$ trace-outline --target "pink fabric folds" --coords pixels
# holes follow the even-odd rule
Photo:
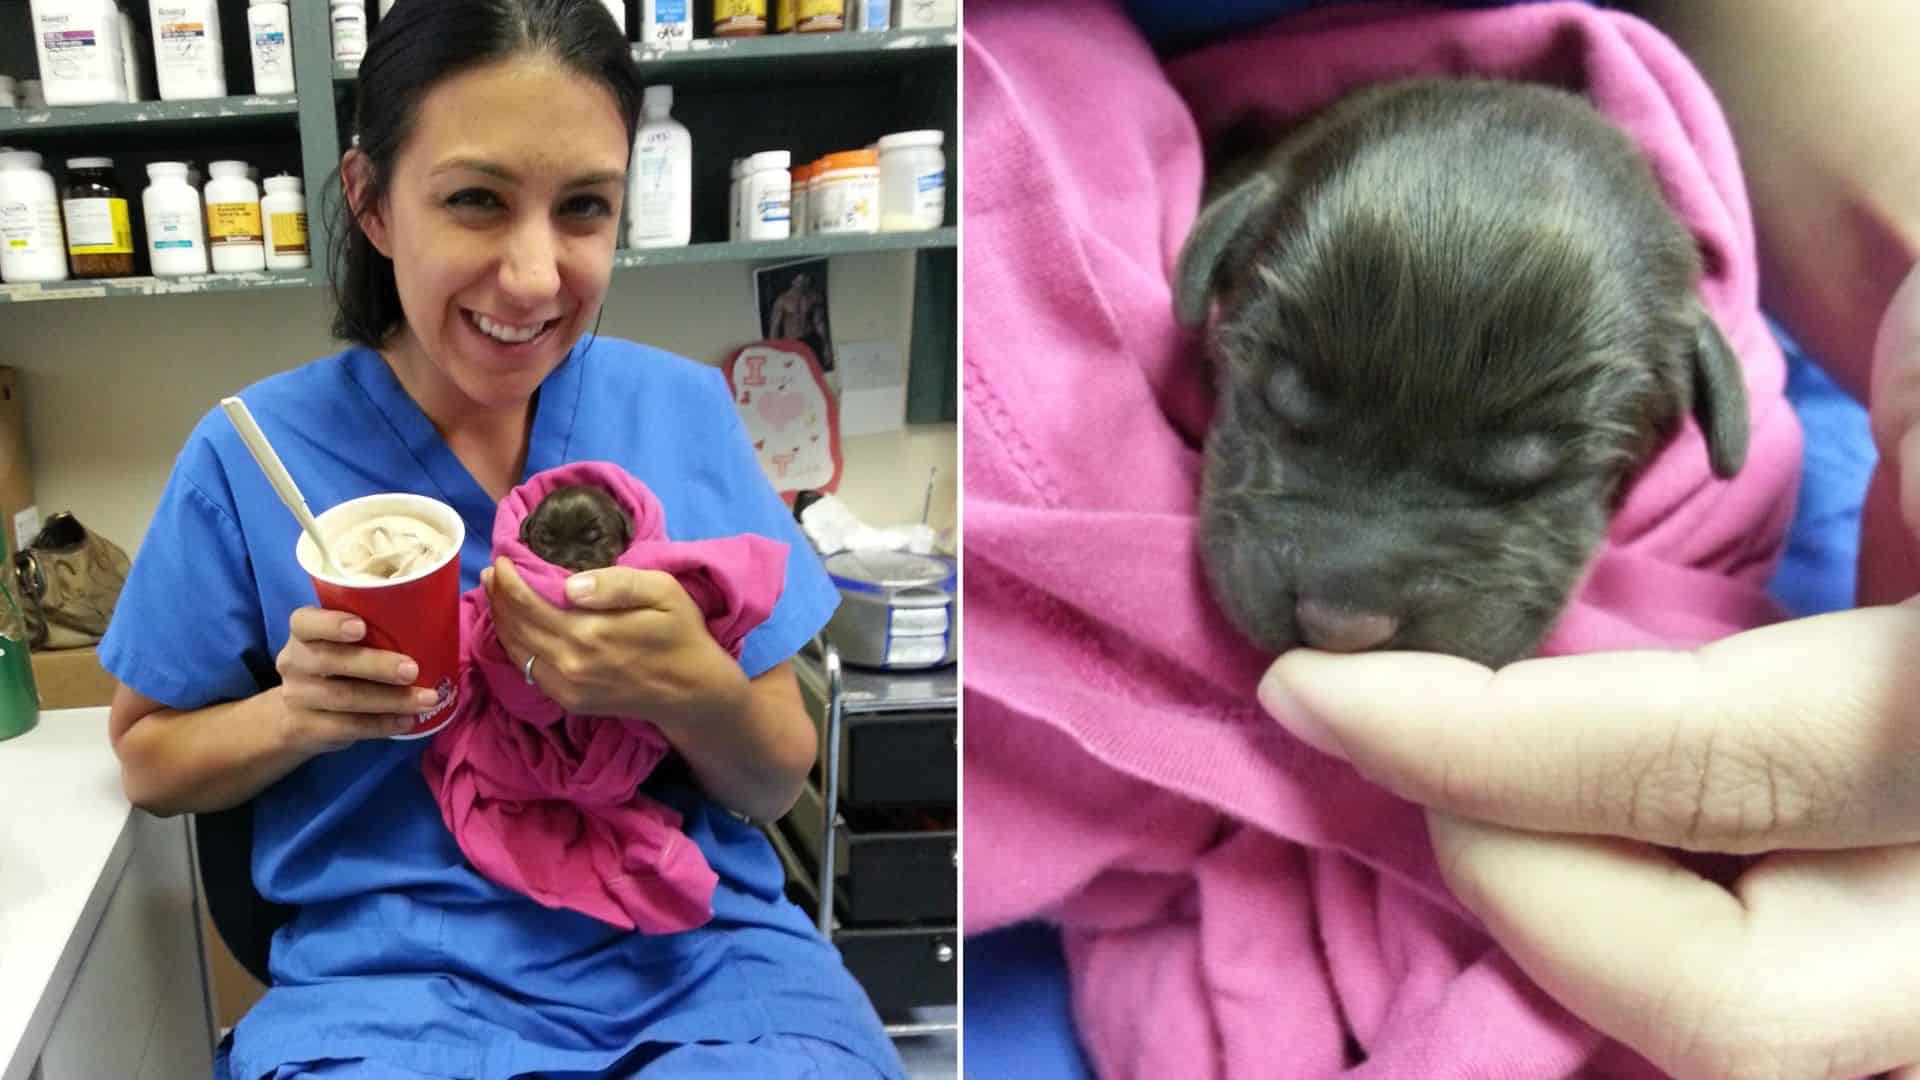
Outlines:
[[[485,591],[477,588],[462,596],[462,686],[456,716],[438,733],[421,761],[424,775],[458,844],[479,873],[548,907],[573,909],[622,928],[663,934],[693,928],[709,920],[716,877],[675,811],[636,790],[670,750],[658,728],[645,720],[567,714],[524,677],[495,634]],[[541,472],[513,490],[499,505],[493,532],[494,555],[508,557],[533,589],[556,607],[571,607],[563,588],[571,573],[537,557],[519,539],[521,522],[550,490],[566,484],[598,485],[610,491],[635,521],[634,539],[617,562],[621,566],[672,573],[699,608],[714,639],[737,658],[744,636],[768,617],[783,590],[786,546],[754,535],[682,543],[667,540],[663,507],[646,487],[616,465],[585,461]]]
[[[1214,612],[1196,565],[1193,511],[1211,392],[1198,342],[1173,324],[1170,270],[1200,202],[1205,140],[1246,120],[1284,129],[1354,87],[1410,74],[1471,73],[1545,82],[1581,91],[1642,145],[1671,204],[1696,233],[1705,258],[1704,302],[1746,367],[1754,439],[1746,468],[1729,482],[1711,477],[1700,432],[1690,424],[1635,485],[1587,582],[1548,643],[1548,653],[1699,643],[1779,616],[1764,589],[1790,517],[1800,457],[1800,430],[1783,397],[1784,362],[1757,308],[1756,259],[1748,206],[1729,131],[1705,84],[1673,45],[1637,19],[1572,3],[1474,11],[1382,2],[1319,10],[1161,64],[1115,2],[969,4],[963,56],[967,116],[964,305],[966,910],[970,931],[1041,917],[1064,927],[1081,1039],[1104,1077],[1320,1076],[1463,1078],[1646,1074],[1645,1062],[1602,1039],[1537,989],[1448,895],[1434,867],[1420,812],[1287,736],[1254,703],[1264,663]],[[1349,1033],[1367,1060],[1352,1068],[1342,1044]]]

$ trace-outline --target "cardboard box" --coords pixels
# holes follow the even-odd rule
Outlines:
[[[8,555],[19,552],[34,536],[18,534],[22,513],[35,507],[35,497],[20,373],[15,368],[0,366],[0,525],[4,526]],[[24,519],[29,529],[38,531],[38,511]]]
[[[96,647],[89,647],[32,652],[31,661],[35,681],[43,710],[111,705],[118,681],[100,667]]]

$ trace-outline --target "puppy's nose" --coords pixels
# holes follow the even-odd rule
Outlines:
[[[1336,652],[1359,652],[1377,647],[1388,641],[1398,629],[1398,620],[1391,615],[1336,606],[1316,599],[1303,597],[1296,604],[1296,617],[1303,637],[1312,648]]]

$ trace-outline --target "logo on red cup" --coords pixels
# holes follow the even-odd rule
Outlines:
[[[339,547],[334,538],[371,519],[388,516],[410,517],[432,526],[451,541],[443,557],[430,567],[394,579],[350,578],[325,573],[312,538],[302,532],[294,554],[313,582],[321,607],[350,612],[363,618],[368,630],[361,644],[411,657],[420,669],[414,685],[436,691],[438,698],[431,708],[418,714],[412,729],[389,737],[410,740],[433,734],[448,722],[456,705],[459,658],[460,551],[465,537],[464,522],[453,508],[435,499],[406,493],[384,493],[348,500],[317,516],[316,524],[332,550]]]

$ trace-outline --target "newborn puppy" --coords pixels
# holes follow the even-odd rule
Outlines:
[[[536,554],[551,563],[577,573],[612,566],[632,541],[633,523],[614,497],[597,486],[565,485],[550,491],[523,521],[519,538]]]
[[[1266,153],[1202,211],[1177,268],[1176,314],[1188,327],[1211,323],[1219,406],[1206,440],[1201,505],[1202,557],[1213,594],[1232,622],[1262,648],[1413,649],[1451,653],[1496,666],[1533,653],[1566,605],[1627,483],[1691,411],[1704,430],[1713,473],[1730,477],[1746,457],[1747,410],[1740,366],[1696,297],[1700,263],[1692,234],[1671,214],[1635,145],[1579,97],[1546,87],[1468,79],[1400,82],[1360,91],[1329,108]]]

